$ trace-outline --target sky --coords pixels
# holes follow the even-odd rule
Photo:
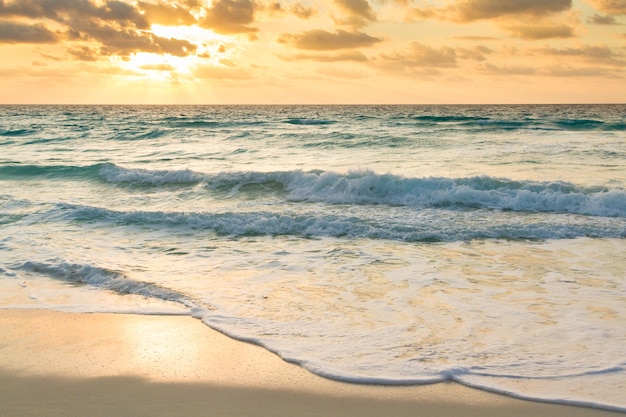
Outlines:
[[[626,103],[626,0],[164,0],[0,0],[0,104],[349,104]]]

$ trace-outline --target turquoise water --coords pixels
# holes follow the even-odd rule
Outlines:
[[[72,311],[191,315],[234,337],[254,342],[320,375],[353,382],[391,384],[433,383],[449,380],[518,397],[626,411],[623,393],[626,373],[626,105],[556,106],[0,106],[0,308],[39,308]]]

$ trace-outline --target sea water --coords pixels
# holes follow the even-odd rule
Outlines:
[[[324,377],[360,383],[393,384],[435,383],[448,380],[517,397],[626,411],[626,106],[622,105],[477,106],[0,106],[0,308],[36,308],[68,311],[190,315],[233,337],[258,344]]]

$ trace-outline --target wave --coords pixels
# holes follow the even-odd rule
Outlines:
[[[564,181],[545,182],[478,176],[463,178],[447,178],[437,177],[413,178],[387,174],[378,174],[368,170],[343,173],[329,171],[225,172],[213,174],[206,174],[187,169],[181,170],[152,170],[133,168],[125,168],[112,164],[99,164],[87,166],[47,166],[11,164],[0,166],[0,178],[34,178],[92,180],[123,186],[163,186],[186,187],[202,184],[206,190],[224,198],[244,196],[249,192],[259,193],[265,191],[274,195],[280,195],[285,201],[351,205],[378,205],[457,210],[480,209],[527,212],[559,213],[606,217],[626,218],[626,190],[615,187],[583,187]]]
[[[257,126],[266,124],[266,121],[262,120],[237,118],[230,120],[219,115],[214,115],[212,119],[207,116],[208,112],[203,115],[197,116],[172,116],[163,118],[160,122],[162,123],[164,127],[171,128],[223,128],[247,126]],[[232,117],[232,112],[227,115]]]
[[[206,176],[190,170],[160,170],[130,169],[122,168],[113,164],[106,164],[98,167],[98,171],[100,178],[109,183],[121,184],[138,185],[194,185],[199,183],[206,179]]]
[[[626,238],[626,221],[608,221],[602,218],[591,218],[582,216],[542,215],[520,219],[518,215],[502,213],[496,216],[487,211],[476,212],[458,211],[449,212],[433,209],[414,211],[406,210],[379,212],[375,210],[367,210],[349,215],[341,214],[341,209],[331,212],[310,211],[306,212],[286,211],[216,212],[119,211],[96,207],[68,204],[59,204],[67,220],[91,222],[96,221],[114,225],[186,228],[194,230],[205,230],[221,235],[236,237],[249,236],[269,236],[292,235],[310,238],[325,237],[348,238],[362,238],[411,242],[431,242],[464,241],[475,239],[505,239],[512,240],[525,239],[536,240],[587,237]]]
[[[77,285],[85,284],[109,290],[121,294],[133,294],[168,301],[176,302],[191,308],[196,306],[195,302],[185,294],[153,283],[129,279],[123,273],[108,269],[84,264],[79,264],[62,261],[51,263],[28,261],[20,265],[14,266],[10,269],[43,275],[49,278],[65,281]]]
[[[289,119],[285,121],[285,123],[297,125],[327,125],[336,123],[335,121],[331,120],[320,119],[298,118],[292,118],[294,119]]]
[[[108,164],[100,164],[88,166],[56,165],[33,165],[16,163],[14,164],[0,165],[0,178],[14,178],[18,179],[23,178],[25,179],[42,177],[50,179],[94,179],[96,180],[100,178],[100,170]]]
[[[9,137],[15,137],[28,136],[34,134],[39,133],[39,131],[34,129],[0,129],[0,136]]]
[[[530,117],[517,119],[510,119],[485,116],[477,116],[453,115],[429,115],[407,116],[392,118],[395,122],[403,124],[407,122],[418,125],[432,126],[436,125],[470,129],[475,128],[481,130],[543,130],[566,131],[622,131],[626,130],[626,123],[618,121],[607,121],[583,118],[583,119],[570,118],[556,119]]]
[[[169,134],[169,130],[167,129],[155,128],[151,129],[145,128],[147,129],[135,130],[126,130],[117,132],[109,138],[110,140],[121,141],[135,141],[142,140],[157,139],[165,136]]]
[[[204,180],[207,176],[188,170],[151,170],[122,168],[113,164],[107,163],[83,166],[63,165],[35,165],[14,163],[0,166],[0,178],[12,178],[21,179],[38,178],[57,179],[90,180],[103,181],[107,183],[127,185],[167,185],[196,184]]]
[[[312,202],[332,204],[364,204],[419,207],[491,209],[501,210],[579,214],[597,216],[626,217],[626,190],[606,187],[581,187],[562,181],[550,182],[520,181],[484,176],[454,179],[433,177],[425,178],[409,178],[388,174],[379,174],[369,171],[354,171],[345,174],[327,171],[238,172],[234,173],[203,174],[188,170],[156,171],[136,169],[126,169],[113,165],[105,165],[100,170],[100,176],[108,182],[146,185],[191,184],[204,183],[208,189],[227,192],[229,197],[244,191],[247,185],[261,185],[272,191],[284,190],[286,200],[296,202]]]

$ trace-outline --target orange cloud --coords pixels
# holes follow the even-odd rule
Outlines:
[[[357,26],[363,26],[368,22],[375,21],[376,17],[374,11],[367,0],[334,0],[334,4],[344,13],[348,16],[346,19],[336,19],[337,23],[342,25]]]
[[[304,60],[308,60],[320,62],[344,62],[348,61],[357,62],[365,62],[369,60],[363,53],[356,51],[349,51],[333,54],[297,54],[289,57],[279,56],[279,58],[285,61]]]
[[[301,4],[294,4],[296,5],[292,5],[289,9],[290,12],[298,17],[303,19],[307,19],[311,17],[316,14],[316,12],[313,8],[306,7]]]
[[[519,25],[515,26],[509,26],[504,28],[515,36],[527,40],[536,40],[554,38],[569,38],[575,35],[572,27],[565,25]]]
[[[379,57],[384,62],[388,63],[393,62],[393,64],[405,68],[417,67],[436,68],[449,68],[457,66],[457,52],[451,47],[434,48],[418,42],[413,42],[408,50],[403,53],[389,54],[383,54]]]
[[[161,2],[157,3],[152,3],[143,1],[139,1],[138,4],[139,8],[144,12],[145,19],[151,24],[159,24],[167,26],[190,25],[196,23],[196,19],[191,13],[189,9],[174,4],[174,5]]]
[[[463,0],[456,3],[456,11],[461,21],[471,21],[483,19],[487,19],[524,14],[525,15],[540,16],[564,11],[570,9],[572,5],[572,0],[472,0]]]
[[[626,66],[626,61],[620,58],[607,46],[602,46],[584,45],[586,46],[571,48],[555,48],[547,46],[536,50],[538,52],[547,55],[561,57],[567,57],[578,58],[584,61],[599,64],[603,64],[615,66]]]
[[[506,17],[529,16],[539,17],[549,15],[566,11],[572,8],[572,0],[496,0],[455,0],[446,6],[438,7],[415,8],[412,12],[413,15],[420,18],[435,18],[439,19],[466,23],[481,20],[488,20]]]
[[[501,76],[522,75],[533,75],[537,73],[537,69],[533,67],[518,65],[514,65],[498,66],[487,63],[479,68],[480,72],[485,73],[491,75]]]
[[[323,30],[313,30],[297,34],[283,34],[278,39],[279,43],[287,44],[303,50],[333,50],[366,47],[382,41],[381,38],[374,37],[362,32],[350,32],[342,30],[333,33]]]
[[[601,11],[608,14],[615,15],[626,15],[626,0],[590,0],[593,5]]]
[[[229,34],[256,32],[258,29],[249,25],[253,23],[255,19],[255,3],[250,0],[216,0],[210,8],[206,10],[206,16],[202,22],[202,26],[213,30],[218,33]]]
[[[595,13],[595,14],[591,15],[587,20],[588,23],[599,25],[617,25],[619,24],[615,18],[614,16],[610,15],[606,16]]]

